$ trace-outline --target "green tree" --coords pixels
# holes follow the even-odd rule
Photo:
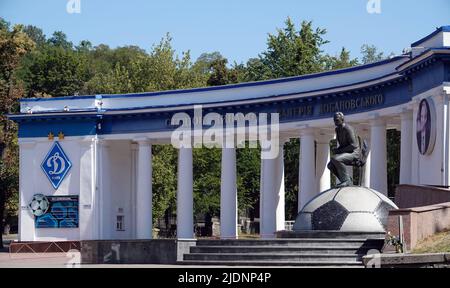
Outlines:
[[[260,149],[249,148],[247,144],[246,148],[236,149],[237,175],[238,205],[240,215],[246,215],[252,218],[256,217],[257,206],[259,202],[260,182]]]
[[[211,64],[211,69],[212,71],[210,76],[207,81],[208,86],[217,86],[229,84],[228,74],[228,70],[226,66],[227,62],[227,59],[216,59],[218,60],[214,60]]]
[[[295,219],[298,211],[298,207],[299,179],[299,166],[300,148],[299,139],[292,139],[284,145],[285,178],[285,217],[287,220],[291,219],[291,220]]]
[[[207,53],[203,53],[199,56],[195,62],[194,67],[198,72],[199,73],[208,76],[212,73],[212,64],[216,61],[220,60],[225,59],[221,54],[220,52],[216,51],[215,52]]]
[[[364,44],[361,48],[362,59],[362,63],[365,64],[367,64],[375,62],[380,61],[386,58],[383,52],[379,52],[377,48],[373,45]]]
[[[193,187],[194,193],[194,215],[204,214],[208,214],[211,216],[218,216],[220,209],[220,190],[221,168],[221,149],[215,148],[202,148],[193,149],[194,183]]]
[[[91,78],[86,85],[87,91],[89,91],[89,94],[113,94],[122,93],[141,92],[134,89],[130,78],[129,71],[124,67],[119,64],[115,64],[117,65],[106,74],[100,73]]]
[[[35,44],[23,31],[23,27],[20,24],[10,28],[8,23],[0,18],[0,248],[3,248],[3,244],[2,237],[5,214],[9,214],[13,211],[5,211],[9,202],[9,206],[14,205],[11,200],[18,191],[18,165],[17,126],[6,118],[6,114],[14,112],[17,108],[17,99],[23,96],[23,90],[16,76],[16,70],[19,66],[23,56],[34,48]]]
[[[221,58],[223,59],[218,59],[213,61],[210,65],[210,73],[207,82],[208,86],[218,86],[222,85],[233,84],[243,82],[245,75],[245,67],[241,64],[239,65],[236,63],[230,68],[227,67],[228,60],[225,58]]]
[[[153,176],[152,181],[153,203],[153,218],[154,220],[162,218],[165,214],[171,215],[175,213],[176,209],[177,176],[176,168],[177,166],[177,150],[170,145],[152,145],[152,172]]]
[[[71,50],[73,46],[73,43],[67,40],[67,35],[61,31],[57,31],[53,33],[52,37],[48,39],[47,43],[51,45],[51,46],[60,47],[66,50]]]
[[[353,59],[350,59],[350,52],[343,47],[341,50],[340,54],[337,56],[330,56],[328,55],[324,56],[325,68],[325,70],[330,70],[341,69],[350,67],[355,66],[359,64],[357,58]]]
[[[28,25],[23,28],[23,32],[27,34],[28,36],[38,47],[46,44],[47,40],[45,35],[41,29],[35,26],[31,25]]]
[[[88,73],[86,63],[86,58],[81,54],[70,49],[67,49],[62,46],[47,45],[35,51],[25,58],[23,70],[21,74],[23,79],[27,85],[28,96],[58,96],[77,95],[82,91],[84,84],[88,77]]]
[[[400,132],[394,129],[388,129],[387,132],[387,166],[388,194],[391,198],[395,196],[395,187],[399,184],[400,166],[400,147],[401,141],[400,136]]]
[[[92,51],[93,47],[91,42],[87,40],[83,40],[75,47],[76,49],[76,51],[87,53],[90,53],[88,52]]]
[[[278,29],[276,35],[269,34],[267,45],[267,50],[262,53],[259,57],[259,61],[252,60],[247,63],[251,72],[248,76],[256,77],[247,80],[259,80],[299,75],[310,73],[318,72],[323,70],[322,55],[321,47],[329,41],[322,39],[327,30],[319,28],[313,29],[312,22],[303,21],[298,31],[292,21],[289,17],[285,22],[285,29]],[[255,74],[259,70],[262,74]],[[255,64],[257,67],[250,67]]]

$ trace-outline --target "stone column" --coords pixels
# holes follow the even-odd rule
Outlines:
[[[370,175],[370,187],[379,192],[387,196],[387,158],[386,135],[386,124],[385,120],[381,118],[371,120],[370,124],[371,128],[371,152]]]
[[[364,178],[361,182],[363,187],[370,187],[370,170],[371,160],[370,162],[371,154],[371,149],[370,132],[366,129],[359,129],[358,132],[361,139],[361,145],[364,140],[366,141],[369,147],[369,150],[367,155],[366,162],[363,168],[365,170],[364,173]]]
[[[412,111],[407,110],[401,113],[401,146],[400,150],[401,154],[400,159],[400,175],[399,184],[411,184],[412,164],[412,154],[413,132],[413,120]]]
[[[36,149],[35,151],[36,141],[25,141],[19,138],[19,177],[21,181],[19,181],[19,194],[18,233],[19,241],[35,241],[35,228],[34,217],[29,210],[28,206],[34,194],[43,192],[37,191],[34,184],[35,174],[37,170],[41,173],[39,165],[42,160],[36,161],[35,159]]]
[[[79,211],[79,218],[80,240],[96,240],[100,237],[97,234],[97,223],[95,220],[95,206],[96,188],[97,184],[95,180],[95,144],[94,138],[87,138],[79,140],[80,152],[80,159],[79,166],[80,178]]]
[[[317,163],[316,167],[317,183],[318,189],[317,187],[317,192],[319,193],[324,191],[330,189],[331,183],[331,176],[330,171],[327,167],[327,165],[330,160],[330,141],[333,137],[330,135],[322,134],[318,136],[317,147]]]
[[[235,239],[238,237],[237,224],[237,197],[236,174],[236,152],[235,148],[222,148],[221,181],[220,218],[220,230],[222,239]]]
[[[274,184],[276,185],[274,187],[275,197],[276,225],[275,230],[278,231],[285,230],[285,194],[284,171],[284,143],[288,140],[286,139],[280,140],[279,147],[279,153],[277,157],[273,160],[276,171],[274,176],[275,180]]]
[[[300,165],[299,186],[299,199],[300,201],[299,210],[310,200],[316,195],[316,191],[315,158],[315,142],[314,132],[312,128],[306,128],[301,130],[300,137],[300,160],[299,167]]]
[[[193,161],[192,148],[186,148],[182,147],[179,149],[178,170],[178,175],[177,208],[177,238],[182,239],[194,239],[193,207]]]
[[[152,239],[152,167],[152,160],[151,145],[148,140],[139,140],[138,143],[137,175],[136,204],[136,233],[137,239]]]
[[[275,237],[275,231],[284,230],[285,215],[284,190],[284,152],[283,147],[284,141],[280,141],[279,152],[276,158],[272,159],[261,159],[261,171],[260,220],[260,234],[261,238],[269,239]]]
[[[131,143],[131,158],[132,156],[131,162],[132,164],[131,169],[132,167],[131,174],[131,188],[130,207],[137,207],[137,189],[138,157],[139,145],[136,143]],[[131,212],[131,238],[133,239],[137,238],[137,210],[132,208],[130,212]]]
[[[112,209],[111,176],[110,146],[110,142],[103,139],[99,141],[99,164],[100,182],[99,180],[100,188],[100,217],[101,239],[112,239],[112,232],[114,228],[114,225]]]

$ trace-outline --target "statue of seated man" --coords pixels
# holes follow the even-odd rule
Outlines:
[[[335,112],[333,119],[336,127],[335,130],[338,147],[333,149],[333,155],[327,166],[330,171],[338,178],[340,182],[337,187],[349,186],[353,184],[353,178],[347,173],[346,165],[353,166],[357,166],[361,159],[361,151],[359,139],[354,128],[344,122],[344,114],[341,112]]]

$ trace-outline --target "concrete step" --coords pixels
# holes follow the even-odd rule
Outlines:
[[[270,239],[229,239],[223,240],[203,239],[196,241],[196,246],[190,247],[189,253],[183,255],[183,260],[178,263],[189,265],[222,265],[245,266],[292,266],[315,267],[363,267],[361,259],[369,250],[374,249],[380,250],[384,244],[384,236],[379,233],[341,233],[337,231],[322,231],[304,232],[299,231],[293,237]]]
[[[219,261],[271,261],[269,262],[278,261],[323,261],[331,263],[337,263],[361,260],[363,255],[353,254],[335,254],[321,253],[323,254],[315,253],[304,254],[294,253],[246,253],[242,254],[230,253],[190,253],[188,254],[184,254],[183,260],[196,260]]]
[[[356,231],[352,232],[334,231],[317,230],[313,231],[276,231],[276,238],[313,238],[344,239],[385,239],[385,233],[375,232],[358,232]]]
[[[299,253],[297,254],[306,253],[341,254],[359,254],[366,255],[368,250],[375,249],[379,249],[379,247],[371,246],[364,247],[346,246],[276,246],[272,247],[268,246],[194,246],[190,248],[190,253],[240,253],[238,254],[247,253]]]
[[[302,239],[273,239],[269,240],[241,239],[213,240],[198,240],[195,246],[268,246],[272,247],[277,246],[298,246],[302,247],[323,246],[346,246],[359,247],[363,246],[378,247],[384,243],[384,239],[335,239],[306,238]]]
[[[185,260],[183,261],[178,261],[177,264],[184,265],[197,265],[204,266],[208,265],[221,266],[262,266],[266,267],[275,266],[287,266],[304,267],[327,268],[365,268],[361,261],[342,261],[338,263],[334,262],[324,261],[273,261],[269,262],[265,261],[250,261],[236,261],[230,260],[226,261],[224,260],[220,261],[200,260]]]

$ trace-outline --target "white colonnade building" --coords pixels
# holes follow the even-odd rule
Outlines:
[[[122,95],[104,95],[30,99],[21,99],[20,113],[8,116],[19,124],[20,166],[20,198],[19,233],[21,241],[85,240],[94,239],[150,239],[152,235],[152,145],[170,144],[173,133],[178,127],[170,122],[177,112],[195,118],[195,108],[201,105],[203,114],[215,113],[224,117],[228,114],[275,114],[279,116],[277,156],[261,158],[260,212],[260,233],[263,238],[273,238],[275,232],[284,229],[284,168],[283,143],[293,138],[300,138],[299,196],[299,208],[320,192],[330,188],[330,173],[326,166],[330,157],[330,141],[334,136],[333,113],[341,110],[346,116],[346,121],[356,128],[361,137],[368,140],[371,148],[366,166],[365,185],[387,195],[387,158],[386,129],[398,129],[401,134],[400,184],[407,184],[448,186],[450,178],[449,159],[450,32],[450,26],[445,26],[411,45],[411,52],[376,63],[322,73],[286,78],[216,87]],[[222,147],[220,213],[222,238],[237,238],[237,225],[236,147]],[[178,152],[177,238],[193,239],[193,147],[179,147]],[[28,205],[40,194],[46,196],[53,212],[41,211]]]

